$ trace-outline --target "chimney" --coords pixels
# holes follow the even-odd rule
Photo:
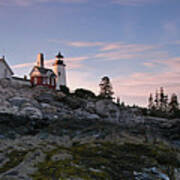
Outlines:
[[[44,65],[44,55],[41,53],[39,53],[37,57],[37,65],[38,67],[42,67],[43,69]]]

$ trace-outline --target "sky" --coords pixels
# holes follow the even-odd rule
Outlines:
[[[165,93],[169,94],[176,93],[179,97],[180,93],[180,47],[180,1],[178,0],[0,0],[0,56],[5,55],[7,61],[17,76],[21,76],[28,75],[35,63],[37,54],[41,52],[44,53],[46,61],[46,67],[51,67],[57,52],[60,50],[65,57],[65,61],[67,72],[67,83],[71,90],[79,88],[89,89],[98,94],[99,92],[99,84],[103,76],[109,76],[115,93],[114,97],[118,97],[127,104],[134,105],[147,106],[147,101],[149,94],[154,92],[161,87],[164,87]]]

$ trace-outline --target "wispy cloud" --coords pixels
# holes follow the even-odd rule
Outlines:
[[[91,47],[95,47],[97,51],[98,52],[91,57],[95,59],[111,60],[138,59],[145,60],[144,65],[145,66],[152,67],[156,64],[153,62],[145,62],[148,60],[153,61],[151,60],[163,59],[168,58],[168,52],[161,50],[164,45],[160,44],[153,45],[143,44],[130,43],[120,42],[105,42],[95,41],[97,42],[79,41],[70,42],[60,41],[55,41],[56,44],[57,43],[63,43],[69,46],[79,48]],[[54,41],[50,41],[53,42],[55,42]]]
[[[124,50],[114,51],[99,53],[95,55],[95,58],[98,58],[106,60],[114,60],[133,59],[131,60],[135,59],[150,60],[152,60],[166,58],[168,57],[168,53],[164,51],[146,51],[138,49],[126,49]]]
[[[149,68],[151,68],[155,67],[155,64],[152,62],[144,62],[143,65]]]
[[[68,71],[68,75],[67,73],[68,79],[68,83],[70,86],[72,90],[74,90],[78,88],[82,88],[91,90],[97,94],[99,90],[98,83],[100,82],[97,82],[91,79],[92,77],[92,76],[91,72],[83,72],[83,74],[82,76],[82,72],[76,71]]]
[[[102,46],[105,44],[102,42],[84,42],[79,41],[75,42],[69,42],[65,43],[69,46],[78,47],[93,47]]]
[[[89,57],[83,56],[79,57],[73,57],[65,58],[65,60],[64,60],[68,67],[68,69],[75,69],[79,68],[83,66],[81,62],[85,60],[89,59]],[[13,67],[11,68],[16,69],[29,68],[27,67],[32,68],[35,64],[35,62],[29,62],[27,63],[19,64],[11,66]],[[53,63],[55,60],[56,59],[51,59],[49,60],[45,60],[45,66],[51,68]]]
[[[174,43],[174,44],[179,45],[180,44],[180,40],[176,40]]]
[[[135,103],[133,102],[138,102],[138,104],[145,106],[147,105],[147,99],[150,93],[154,93],[155,91],[161,87],[164,87],[166,91],[169,95],[173,93],[174,92],[180,94],[180,83],[179,79],[180,73],[176,72],[163,72],[155,74],[153,73],[135,73],[126,77],[123,76],[119,77],[113,78],[112,82],[113,82],[114,89],[117,95],[118,95],[123,98],[126,97],[125,100],[126,100],[131,104]],[[139,96],[143,98],[143,101],[139,102],[138,100]],[[135,101],[132,101],[130,97],[134,97]]]
[[[148,4],[154,3],[160,1],[158,0],[112,0],[112,2],[118,4],[122,5],[135,6],[143,5]]]
[[[180,65],[180,57],[170,57],[172,58],[168,58],[163,60],[157,60],[153,62],[156,63],[167,66],[170,71],[176,72],[180,72],[180,67],[179,69]]]
[[[140,44],[131,44],[120,42],[116,42],[118,43],[109,43],[104,45],[101,50],[104,51],[119,50],[123,51],[124,52],[130,51],[133,52],[142,52],[147,50],[151,50],[152,49],[157,48],[157,44],[156,46],[152,45]]]
[[[11,66],[13,69],[19,69],[33,66],[35,63],[34,62],[31,62],[27,63],[19,64]]]
[[[151,72],[143,72],[145,73],[137,72],[133,72],[135,73],[128,75],[130,76],[121,76],[113,78],[113,83],[116,93],[126,101],[126,100],[131,104],[136,101],[137,102],[141,105],[146,106],[147,104],[147,99],[149,94],[155,92],[156,89],[160,87],[164,87],[166,91],[166,93],[170,95],[174,92],[178,94],[179,96],[180,92],[180,79],[179,81],[180,73],[180,57],[175,57],[171,58],[163,59],[159,60],[155,60],[151,62],[144,63],[145,66],[153,68],[157,65],[161,66],[165,66],[165,69],[155,73]],[[137,100],[141,98],[141,101]],[[131,98],[133,98],[134,102]]]
[[[94,56],[96,57],[94,58],[98,58],[106,60],[114,60],[129,59],[139,58],[142,56],[139,54],[130,54],[126,53],[122,54],[121,52],[110,52],[106,53],[100,53]]]
[[[91,1],[89,0],[0,0],[0,6],[10,6],[14,5],[21,6],[27,6],[35,4],[44,3],[51,3],[55,2],[64,3],[86,3]],[[148,4],[154,3],[159,1],[161,0],[105,0],[102,2],[103,4],[107,2],[109,5],[109,2],[115,4],[123,5],[128,6],[138,6]]]
[[[35,4],[46,3],[51,3],[55,2],[64,3],[83,3],[89,1],[87,0],[0,0],[0,6],[14,6],[12,5],[21,6],[27,6]]]
[[[165,31],[166,32],[172,34],[170,35],[174,34],[172,35],[177,34],[178,30],[176,21],[169,21],[167,22],[164,24],[163,23],[163,27]]]
[[[76,47],[96,47],[100,48],[101,51],[110,51],[115,50],[128,51],[130,50],[134,52],[140,52],[156,48],[158,47],[158,45],[154,46],[155,45],[138,44],[130,44],[122,42],[98,42],[100,41],[92,42],[81,41],[67,42],[63,41],[51,40],[50,42],[60,43],[64,43],[69,46]]]

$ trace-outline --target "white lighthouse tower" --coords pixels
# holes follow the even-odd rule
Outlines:
[[[66,72],[65,67],[66,65],[64,63],[63,59],[64,59],[63,55],[59,52],[57,56],[56,57],[55,63],[53,65],[54,72],[56,75],[56,89],[59,90],[60,90],[60,86],[66,86]]]

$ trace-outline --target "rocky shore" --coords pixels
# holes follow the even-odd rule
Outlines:
[[[143,116],[139,108],[133,108],[121,107],[109,100],[95,97],[80,97],[75,94],[67,95],[63,93],[39,87],[32,88],[12,83],[10,80],[0,80],[0,180],[44,180],[73,179],[78,180],[85,179],[140,180],[180,180],[180,119],[167,119]]]

